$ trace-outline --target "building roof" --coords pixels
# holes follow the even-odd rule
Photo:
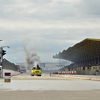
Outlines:
[[[59,54],[54,55],[53,58],[62,59],[68,60],[73,62],[76,63],[85,62],[83,63],[94,61],[98,61],[96,60],[100,58],[100,39],[96,39],[86,38],[86,39],[76,44],[72,47],[70,47],[66,50],[62,50],[64,51],[57,53]]]

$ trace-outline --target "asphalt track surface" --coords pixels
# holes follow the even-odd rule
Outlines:
[[[56,77],[51,77],[48,75],[37,76],[33,76],[27,75],[21,74],[23,75],[14,76],[11,78],[11,82],[9,83],[4,83],[4,81],[2,78],[0,81],[0,100],[100,100],[100,81],[82,80],[71,79]]]

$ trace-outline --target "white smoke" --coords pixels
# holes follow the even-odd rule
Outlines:
[[[40,61],[40,57],[38,56],[37,55],[35,52],[28,50],[28,48],[24,45],[23,45],[26,56],[26,60],[25,58],[26,62],[26,66],[27,70],[30,70],[35,63],[36,61],[38,64],[42,61]]]

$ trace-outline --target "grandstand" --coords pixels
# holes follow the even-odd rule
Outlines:
[[[76,44],[72,47],[70,47],[66,50],[62,50],[64,51],[57,53],[59,54],[54,55],[53,58],[62,59],[68,60],[73,62],[71,65],[67,66],[66,66],[63,68],[59,70],[63,71],[61,70],[66,71],[71,71],[76,70],[77,72],[77,74],[96,74],[94,73],[99,72],[100,68],[100,39],[94,39],[86,38],[85,40],[81,41],[82,42]]]

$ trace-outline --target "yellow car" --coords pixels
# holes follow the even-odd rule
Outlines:
[[[36,68],[34,65],[33,68],[31,70],[31,76],[38,75],[36,76],[41,76],[41,69],[37,64]]]

